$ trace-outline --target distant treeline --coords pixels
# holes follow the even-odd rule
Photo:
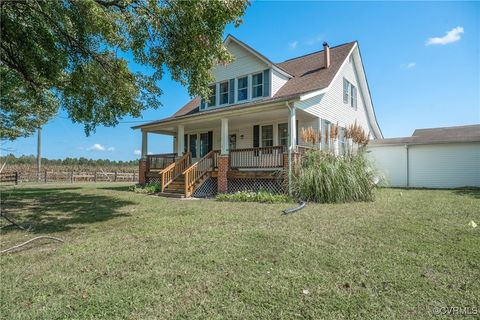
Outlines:
[[[42,165],[54,165],[77,166],[138,166],[138,160],[122,161],[117,161],[105,159],[96,159],[98,160],[83,158],[85,157],[76,158],[72,158],[68,157],[64,159],[53,159],[41,158]],[[24,155],[17,157],[12,154],[0,157],[0,166],[7,161],[7,165],[29,164],[34,165],[36,164],[36,157],[33,155]]]

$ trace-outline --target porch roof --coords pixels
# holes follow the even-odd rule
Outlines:
[[[150,128],[154,128],[160,125],[171,125],[184,123],[185,121],[190,122],[201,120],[218,119],[247,112],[251,113],[251,112],[256,111],[260,112],[265,111],[269,111],[282,108],[286,108],[286,103],[289,102],[299,101],[299,95],[295,95],[291,97],[262,99],[252,102],[217,108],[216,109],[208,110],[198,113],[188,114],[180,116],[173,116],[141,125],[133,126],[132,129],[141,129],[146,131]]]

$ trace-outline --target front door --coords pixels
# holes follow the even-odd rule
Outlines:
[[[214,132],[210,131],[205,133],[200,133],[200,157],[204,157],[207,153],[211,151],[213,146],[213,133]]]

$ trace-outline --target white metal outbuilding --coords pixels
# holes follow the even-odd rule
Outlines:
[[[467,126],[427,129],[417,129],[411,137],[375,140],[368,145],[369,155],[386,181],[388,185],[395,187],[453,188],[464,187],[480,187],[480,125],[471,125]]]

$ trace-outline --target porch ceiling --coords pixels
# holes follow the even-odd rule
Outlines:
[[[229,121],[229,128],[235,128],[244,127],[247,125],[253,125],[257,123],[263,123],[267,121],[277,122],[283,120],[287,123],[288,115],[288,110],[286,106],[282,106],[281,108],[270,108],[266,110],[258,111],[252,111],[248,113],[231,114],[227,115],[219,115],[215,118],[203,118],[189,119],[189,121],[181,120],[173,121],[167,124],[160,124],[145,131],[154,133],[174,135],[176,134],[178,125],[184,125],[185,131],[196,130],[205,130],[220,127],[222,118],[227,118]],[[302,110],[297,109],[296,116],[298,120],[310,120],[315,118],[315,116]]]

